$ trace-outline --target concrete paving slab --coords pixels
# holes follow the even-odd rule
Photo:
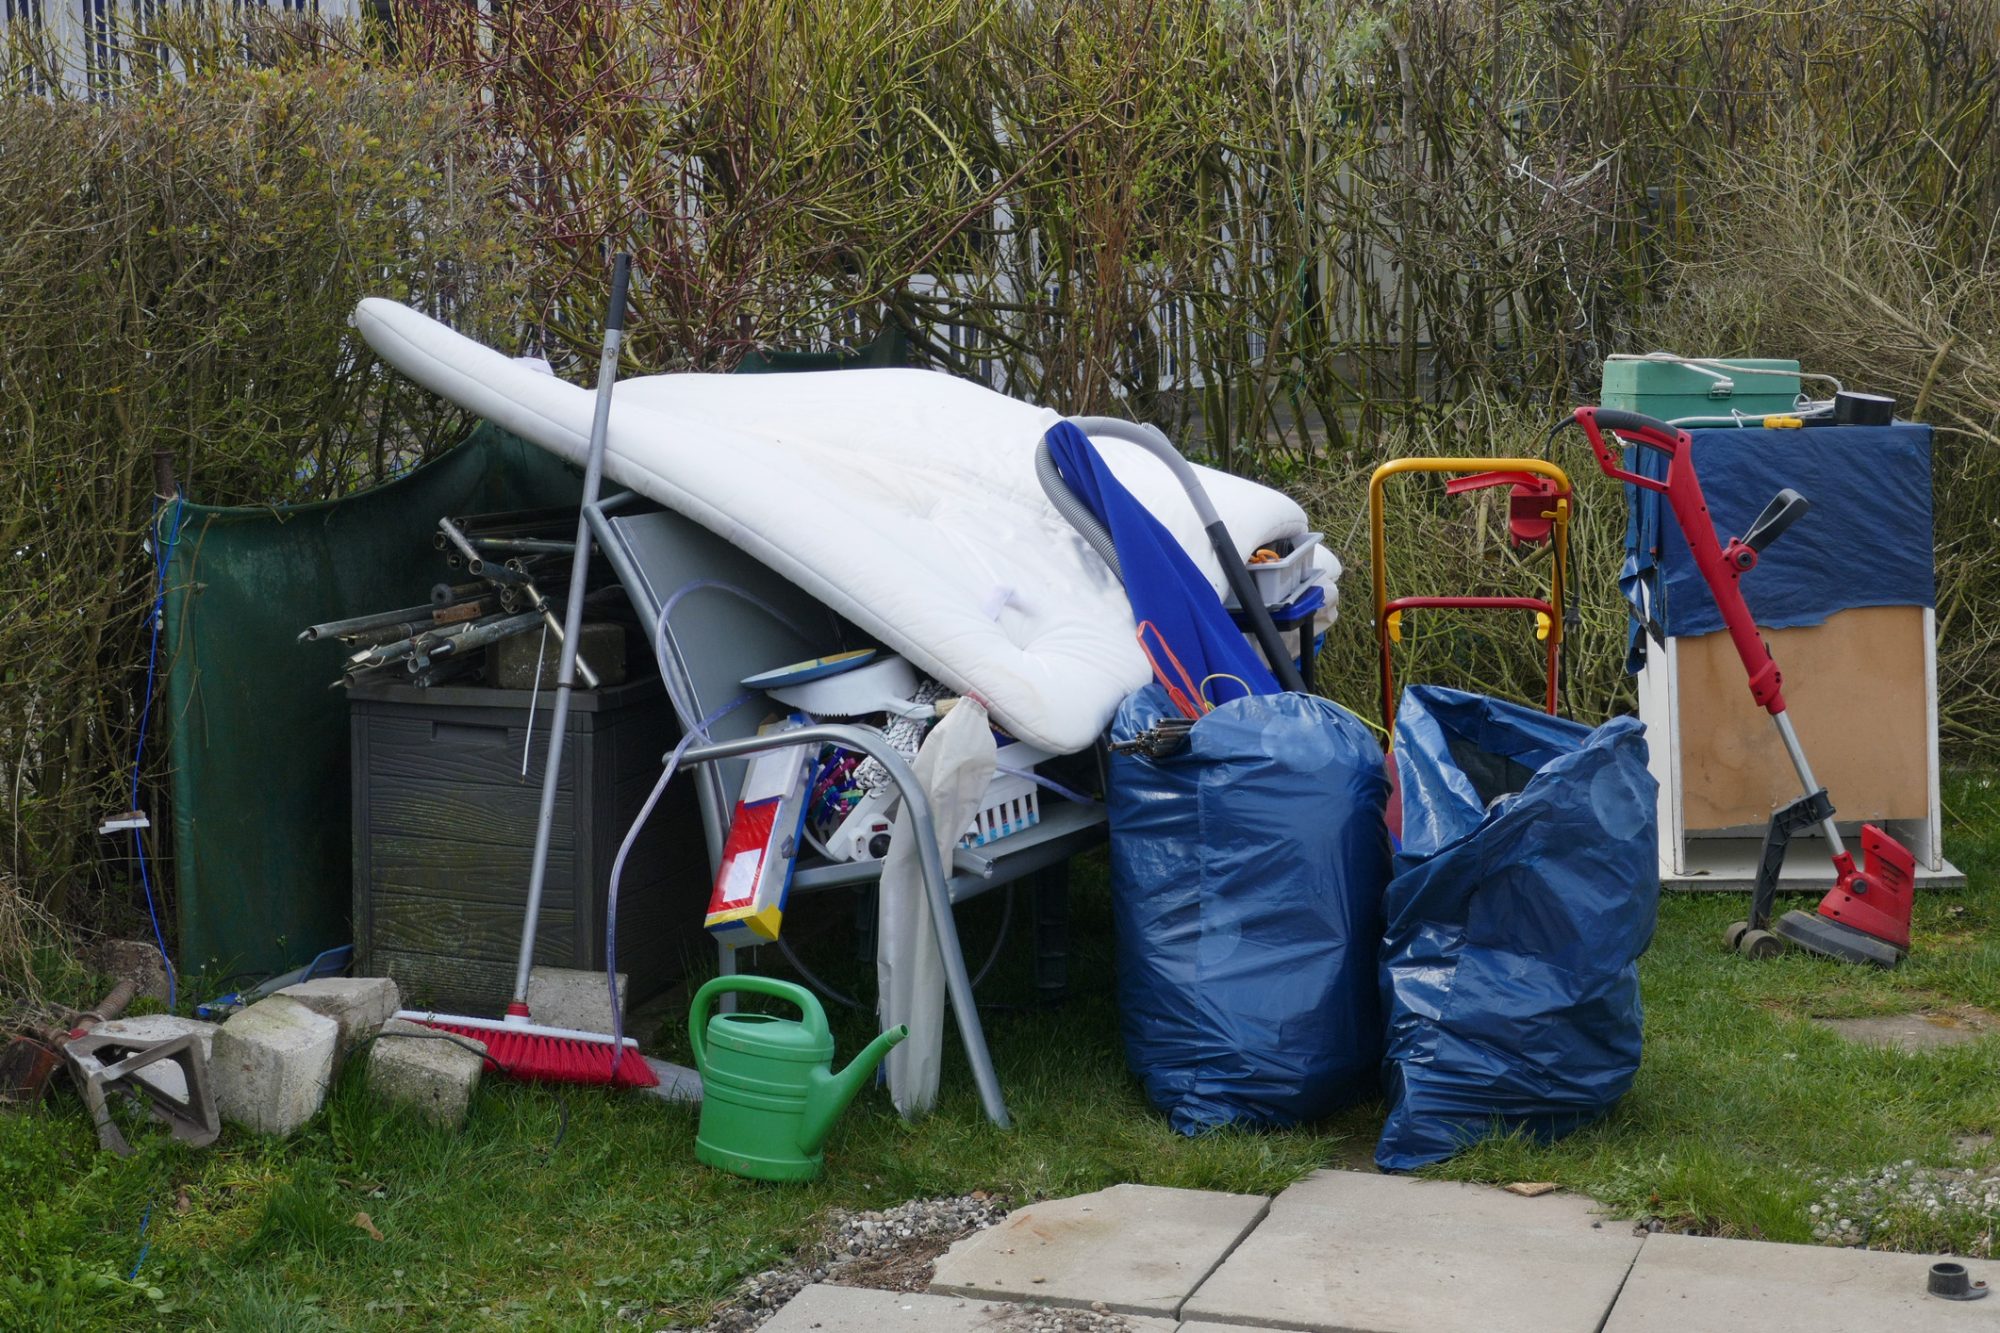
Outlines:
[[[1641,1245],[1628,1225],[1597,1217],[1589,1200],[1563,1192],[1529,1199],[1484,1187],[1355,1172],[1321,1171],[1276,1196],[1269,1215],[1182,1307],[1183,1319],[1340,1333],[1437,1333],[1474,1328],[1484,1333],[1597,1333]]]
[[[1087,1309],[1100,1301],[1113,1312],[1174,1317],[1187,1297],[1262,1219],[1270,1202],[1261,1196],[1123,1184],[1091,1194],[1035,1203],[1015,1211],[1001,1223],[958,1241],[937,1263],[931,1290],[986,1299],[1035,1301]]]
[[[992,1302],[952,1295],[895,1292],[820,1284],[807,1287],[762,1327],[762,1333],[1029,1333],[1038,1327],[1037,1311],[1023,1305]],[[1174,1320],[1131,1315],[1097,1320],[1107,1333],[1175,1333]]]
[[[699,1104],[703,1097],[703,1086],[699,1072],[689,1067],[650,1057],[643,1057],[659,1081],[655,1086],[634,1090],[632,1095],[672,1102]]]
[[[1202,1321],[1182,1323],[1175,1333],[1274,1333],[1273,1325],[1261,1327],[1242,1324],[1225,1324]],[[1275,1333],[1288,1333],[1288,1330],[1276,1329]],[[1310,1333],[1305,1330],[1301,1330],[1297,1333]]]
[[[1840,1333],[1989,1333],[2000,1328],[2000,1295],[1971,1302],[1946,1301],[1926,1294],[1926,1274],[1939,1257],[1659,1234],[1647,1238],[1603,1333]],[[1972,1280],[2000,1285],[2000,1262],[1964,1261]]]
[[[1820,1019],[1815,1021],[1846,1039],[1860,1044],[1916,1052],[1979,1041],[2000,1030],[2000,1019],[1985,1011],[1968,1006],[1959,1009],[1930,1013],[1916,1013],[1843,1019]]]

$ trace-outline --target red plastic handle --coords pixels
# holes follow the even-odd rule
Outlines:
[[[1670,483],[1637,474],[1625,469],[1605,439],[1606,432],[1677,460],[1685,457],[1691,442],[1686,433],[1656,419],[1638,413],[1592,406],[1576,408],[1572,416],[1588,439],[1601,470],[1608,476],[1650,491],[1667,493]]]
[[[1601,470],[1608,476],[1666,496],[1698,570],[1711,591],[1748,677],[1751,692],[1758,705],[1775,716],[1785,710],[1781,674],[1759,632],[1737,581],[1755,559],[1745,564],[1731,558],[1716,534],[1692,460],[1692,439],[1687,433],[1657,419],[1618,409],[1587,406],[1574,409],[1573,420],[1586,434]],[[1665,480],[1638,475],[1624,468],[1604,436],[1608,434],[1665,455],[1669,461]]]

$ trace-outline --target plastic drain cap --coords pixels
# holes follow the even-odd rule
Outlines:
[[[1927,1289],[1930,1295],[1950,1300],[1965,1301],[1980,1299],[1988,1295],[1991,1290],[1984,1281],[1973,1283],[1964,1265],[1954,1262],[1940,1262],[1932,1265],[1929,1271]]]

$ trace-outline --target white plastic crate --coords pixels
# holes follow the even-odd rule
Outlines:
[[[1323,539],[1323,533],[1309,532],[1293,539],[1293,549],[1279,561],[1246,565],[1256,591],[1265,607],[1276,608],[1290,601],[1318,573],[1313,553]],[[1224,604],[1231,610],[1242,609],[1232,591]]]
[[[1038,789],[1032,779],[997,771],[986,789],[982,803],[960,845],[969,848],[978,847],[1034,826],[1040,819]]]

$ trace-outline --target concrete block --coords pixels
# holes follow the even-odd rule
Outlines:
[[[1765,1333],[1990,1333],[2000,1329],[2000,1296],[1962,1303],[1930,1297],[1925,1282],[1934,1256],[1656,1234],[1647,1238],[1603,1333],[1717,1333],[1750,1330]],[[1972,1280],[2000,1286],[2000,1262],[1962,1260]]]
[[[1014,1300],[1087,1308],[1097,1301],[1117,1313],[1174,1317],[1189,1296],[1264,1215],[1270,1201],[1259,1196],[1122,1184],[1096,1193],[1027,1205],[997,1225],[960,1240],[937,1263],[931,1291],[991,1299]]]
[[[533,1022],[540,1025],[607,1034],[613,1031],[612,1010],[604,972],[538,966],[532,969],[527,998]],[[622,972],[618,977],[621,1006],[625,1001],[628,977]]]
[[[131,979],[136,983],[138,996],[154,1000],[164,1005],[169,1003],[170,991],[167,972],[156,943],[148,940],[99,939],[82,952],[82,961],[95,972],[116,979]]]
[[[155,1014],[109,1020],[92,1029],[99,1034],[148,1044],[193,1034],[203,1057],[212,1067],[214,1040],[219,1025],[194,1019],[165,1014]],[[177,1099],[185,1099],[187,1095],[186,1081],[178,1065],[163,1061],[139,1071],[138,1078]]]
[[[1020,1305],[1002,1304],[956,1296],[886,1291],[820,1284],[807,1287],[762,1326],[762,1333],[1005,1333],[1036,1328],[1034,1312]],[[1101,1321],[1107,1333],[1173,1333],[1176,1324],[1170,1319],[1126,1317]]]
[[[441,1034],[435,1029],[402,1019],[392,1019],[384,1025],[368,1050],[368,1086],[375,1095],[391,1102],[412,1106],[428,1117],[453,1127],[462,1126],[484,1065],[485,1045],[458,1034]]]
[[[260,1133],[286,1135],[317,1114],[331,1080],[339,1035],[339,1024],[292,999],[273,995],[232,1015],[214,1035],[211,1072],[217,1106],[224,1119]]]
[[[398,987],[393,980],[385,977],[344,978],[329,977],[310,980],[280,989],[277,994],[295,1000],[316,1012],[335,1021],[339,1027],[336,1070],[358,1043],[373,1035],[401,1006]]]
[[[1448,1329],[1477,1329],[1484,1333],[1597,1333],[1640,1249],[1629,1225],[1596,1217],[1590,1200],[1561,1192],[1527,1199],[1492,1188],[1345,1171],[1319,1171],[1276,1197],[1266,1218],[1181,1308],[1185,1320],[1285,1327],[1329,1333],[1434,1333]]]

